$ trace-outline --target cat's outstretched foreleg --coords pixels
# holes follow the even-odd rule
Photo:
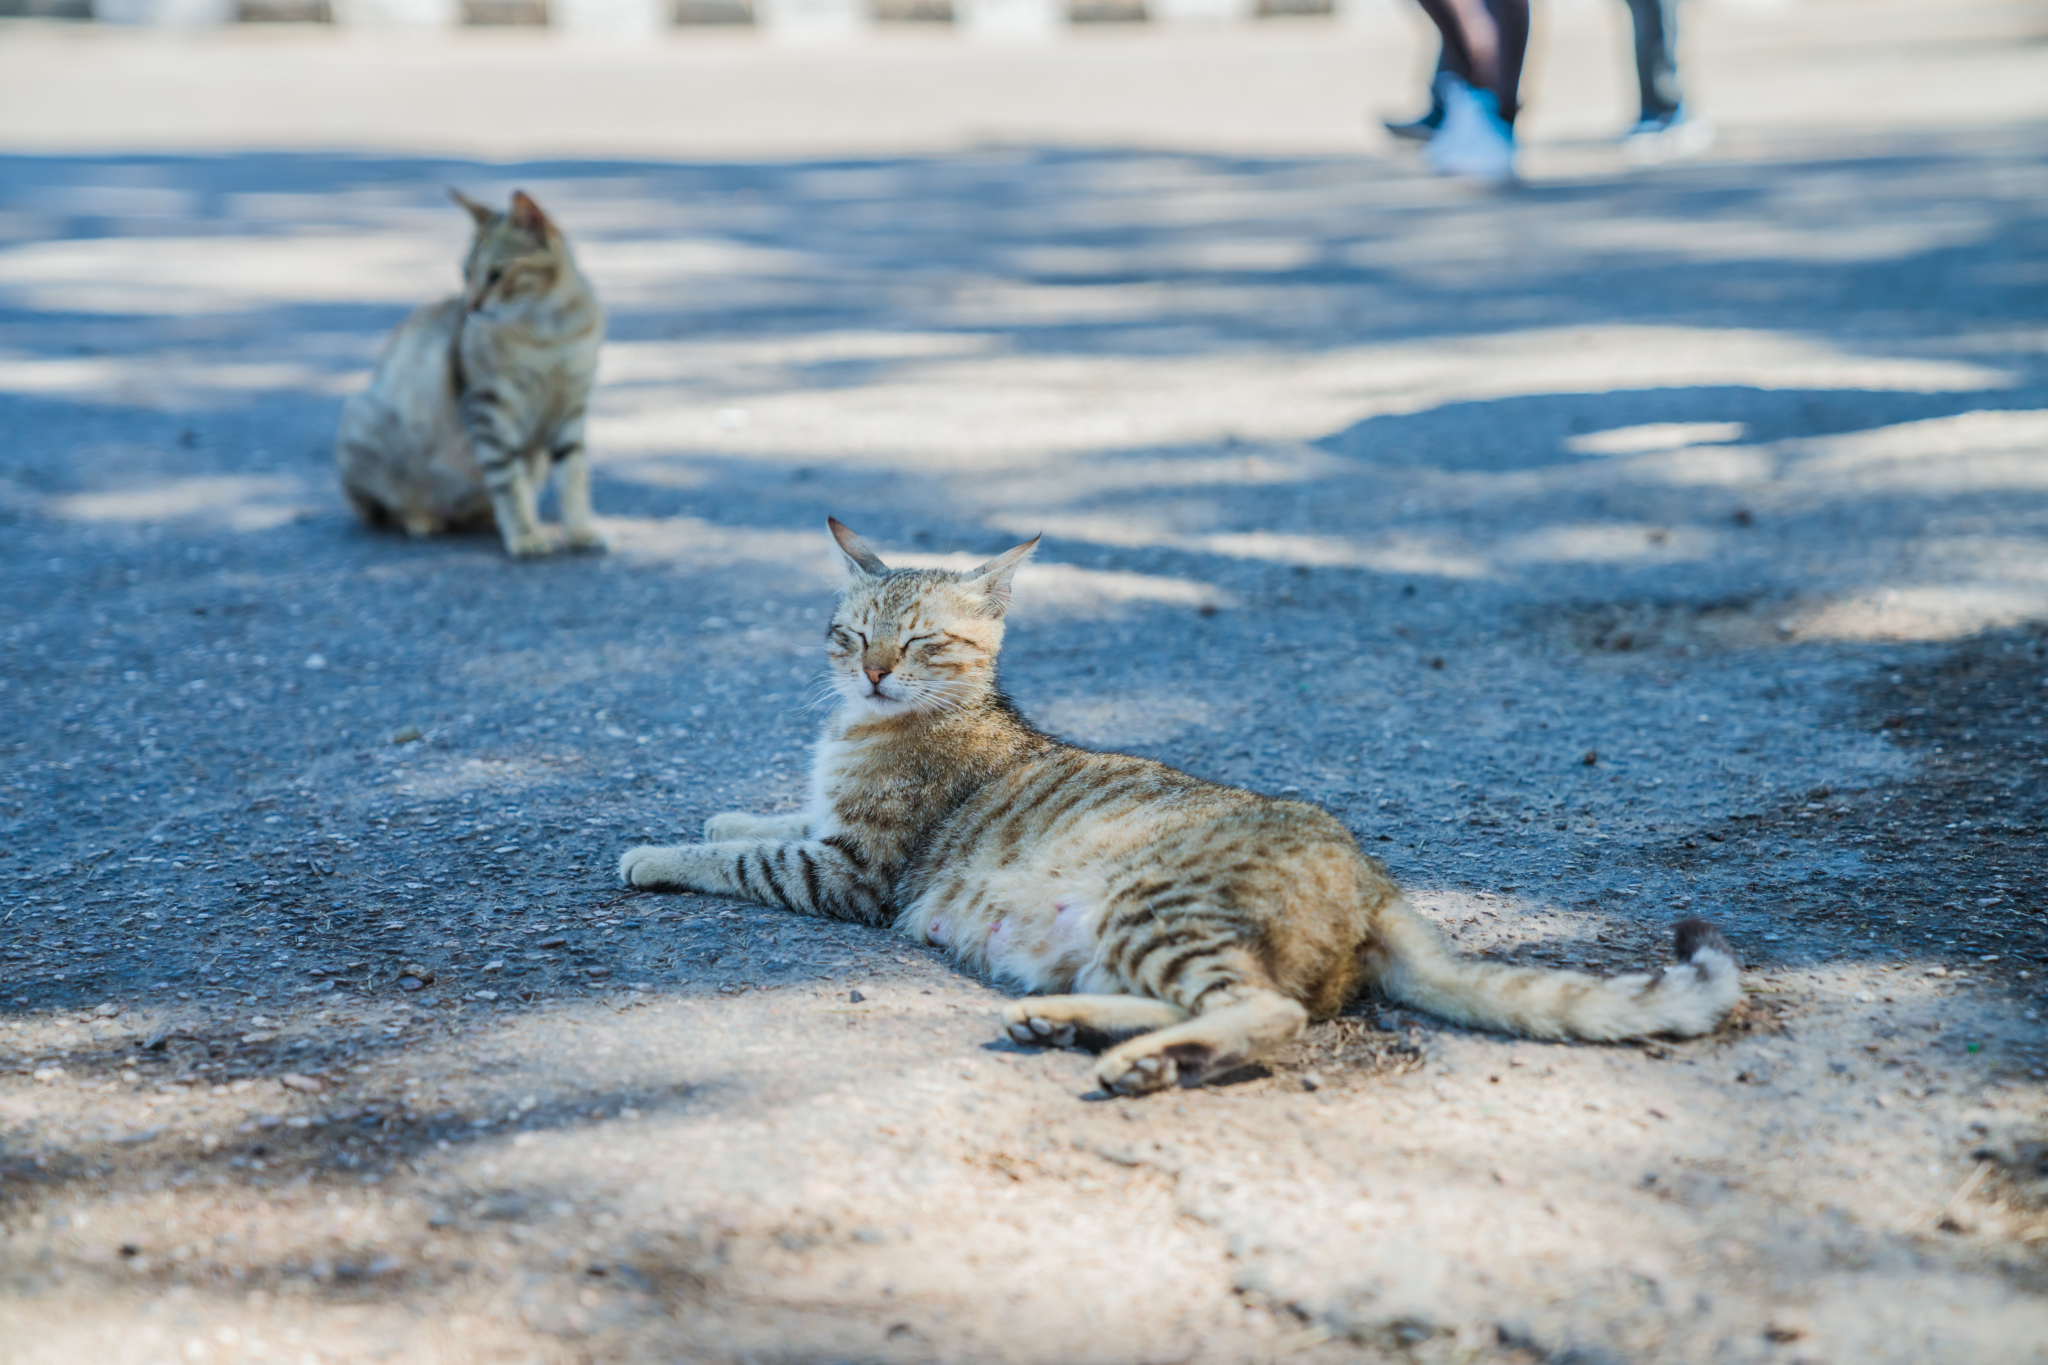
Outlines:
[[[676,846],[642,846],[628,850],[621,858],[619,874],[626,885],[652,889],[683,889],[760,901],[802,913],[878,925],[890,918],[887,886],[870,875],[865,859],[838,843],[814,840],[771,842],[748,838]]]
[[[494,389],[482,387],[463,394],[461,416],[489,496],[496,524],[507,553],[516,558],[547,555],[552,548],[540,526],[538,509],[539,479],[545,476],[544,468],[538,472],[517,446],[518,437],[511,413],[499,400]]]
[[[1104,1090],[1121,1095],[1137,1095],[1175,1085],[1191,1087],[1261,1059],[1298,1037],[1307,1021],[1307,1011],[1299,1003],[1269,988],[1239,988],[1207,995],[1196,1018],[1125,1041],[1102,1056],[1094,1073]]]
[[[1136,1036],[1177,1024],[1189,1018],[1187,1011],[1163,1001],[1131,995],[1072,995],[1024,998],[1007,1005],[1001,1014],[1010,1038],[1023,1045],[1045,1047],[1073,1047],[1097,1052]]]
[[[710,842],[747,839],[780,841],[803,840],[809,833],[809,819],[802,811],[773,817],[740,812],[727,812],[709,818],[704,828],[705,838]]]

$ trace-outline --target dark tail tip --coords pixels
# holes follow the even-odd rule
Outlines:
[[[1732,948],[1717,928],[1702,918],[1690,917],[1675,925],[1675,954],[1680,961],[1690,963],[1701,950],[1711,950],[1733,957]]]

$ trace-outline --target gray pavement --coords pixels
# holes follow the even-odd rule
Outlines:
[[[1501,197],[1433,181],[1356,133],[1364,109],[1401,107],[1415,47],[1404,26],[1274,25],[1244,39],[1144,33],[1011,54],[886,40],[829,53],[675,44],[648,57],[477,40],[401,49],[264,33],[184,45],[17,28],[0,75],[0,643],[0,1360],[2038,1361],[2047,1332],[2043,1144],[2048,520],[2048,168],[2038,4],[1702,10],[1702,73],[1728,137],[1706,161],[1634,173],[1595,141],[1614,87],[1565,86],[1611,15],[1558,11],[1524,190]],[[1085,1059],[997,1042],[995,993],[909,941],[704,898],[623,893],[610,874],[622,847],[798,799],[817,635],[835,577],[828,511],[901,561],[962,562],[1043,529],[1046,549],[1021,578],[1005,676],[1023,710],[1057,733],[1329,805],[1473,952],[1616,971],[1659,956],[1670,919],[1704,913],[1729,931],[1756,989],[1724,1035],[1637,1050],[1524,1045],[1365,1004],[1262,1073],[1146,1104],[1090,1102]],[[405,309],[454,283],[464,221],[440,196],[451,181],[478,195],[531,190],[569,230],[614,319],[591,430],[610,558],[509,565],[487,537],[414,544],[357,528],[330,477],[335,413]],[[564,111],[514,164],[478,102],[553,63],[630,92],[694,71],[744,113],[826,80],[820,105],[651,133],[626,96]],[[1262,113],[1217,117],[1233,59],[1272,82]],[[323,90],[385,90],[358,119],[318,117]],[[128,84],[92,104],[65,78],[105,68]],[[150,112],[183,69],[206,96]],[[1845,120],[1842,91],[1892,94]]]

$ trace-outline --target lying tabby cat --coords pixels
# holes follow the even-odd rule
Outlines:
[[[1678,969],[1606,980],[1575,973],[1489,964],[1455,956],[1341,824],[1319,808],[1210,783],[1149,760],[1073,747],[1034,731],[997,687],[996,666],[1015,569],[1036,546],[1036,538],[971,571],[892,570],[836,519],[830,527],[854,570],[828,631],[828,657],[842,701],[815,750],[809,806],[790,816],[717,815],[706,824],[707,843],[628,850],[619,868],[629,886],[684,888],[754,899],[802,912],[897,927],[1024,991],[1081,992],[1021,999],[1004,1011],[1010,1035],[1023,1044],[1106,1047],[1095,1074],[1106,1090],[1128,1094],[1199,1082],[1270,1053],[1368,988],[1455,1021],[1537,1037],[1604,1040],[1710,1031],[1740,996],[1737,965],[1720,933],[1697,919],[1677,927]]]
[[[370,525],[395,523],[414,536],[495,522],[508,553],[519,558],[553,549],[539,522],[537,503],[551,466],[561,466],[560,500],[566,543],[575,549],[604,549],[604,541],[592,524],[584,416],[604,326],[603,312],[558,229],[523,191],[513,195],[509,212],[501,213],[450,191],[476,222],[475,235],[464,267],[465,292],[419,308],[399,327],[380,358],[370,388],[347,401],[335,447],[344,490],[358,513]]]

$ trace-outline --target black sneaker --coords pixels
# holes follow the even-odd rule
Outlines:
[[[1431,81],[1431,104],[1427,114],[1406,123],[1383,119],[1383,126],[1390,135],[1400,140],[1426,143],[1432,139],[1440,128],[1445,116],[1445,105],[1443,97],[1443,80],[1448,73],[1440,72]]]

